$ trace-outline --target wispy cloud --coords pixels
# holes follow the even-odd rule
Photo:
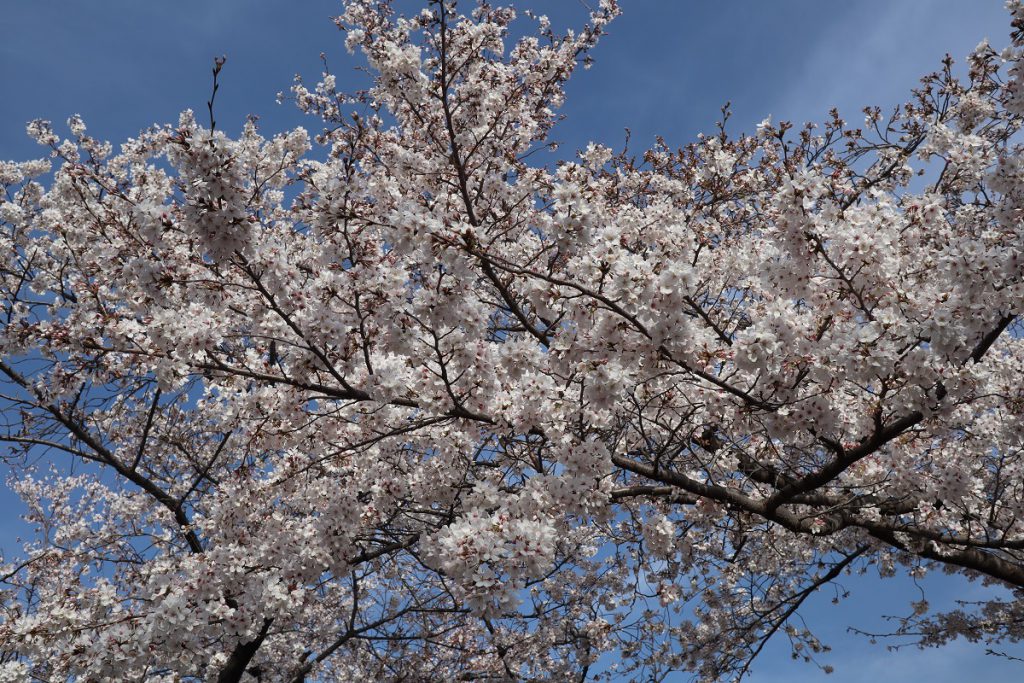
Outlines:
[[[867,105],[890,107],[906,101],[922,76],[941,68],[941,60],[947,52],[959,62],[985,37],[998,47],[1008,41],[1009,17],[1000,0],[920,0],[913,2],[871,2],[851,3],[840,21],[824,26],[803,58],[803,67],[768,105],[777,119],[820,120],[830,107],[837,106],[850,122],[860,119],[860,110]]]

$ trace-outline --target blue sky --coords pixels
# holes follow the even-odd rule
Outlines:
[[[624,11],[595,52],[595,67],[578,73],[569,86],[565,120],[554,132],[564,155],[594,139],[618,147],[626,127],[632,129],[634,150],[650,145],[659,133],[672,145],[686,144],[699,132],[711,132],[723,102],[733,102],[732,132],[748,131],[769,113],[776,120],[821,120],[829,108],[837,105],[849,121],[857,121],[864,105],[892,106],[903,100],[922,74],[937,68],[946,51],[959,60],[985,37],[998,49],[1008,43],[1009,24],[1002,0],[867,0],[823,2],[819,0],[620,0]],[[210,87],[210,68],[214,55],[228,55],[217,104],[218,125],[230,133],[238,130],[248,113],[258,115],[267,134],[300,124],[319,129],[289,106],[275,104],[275,94],[288,88],[296,72],[314,82],[320,71],[319,52],[325,51],[342,87],[362,84],[329,17],[341,10],[337,0],[179,0],[171,3],[134,0],[4,0],[4,36],[0,44],[0,79],[5,97],[0,112],[0,159],[24,160],[40,153],[24,133],[25,122],[38,117],[62,122],[74,112],[83,115],[93,135],[117,142],[152,124],[174,122],[182,109],[204,110]],[[984,655],[985,647],[959,643],[939,651],[889,653],[845,632],[846,625],[884,629],[877,614],[902,612],[914,589],[907,581],[848,580],[852,599],[834,608],[825,595],[810,605],[809,622],[822,627],[836,651],[822,660],[838,668],[827,680],[843,683],[892,680],[943,683],[988,676],[996,680],[1024,679],[1024,667]],[[781,641],[768,650],[750,680],[755,683],[825,680],[815,669],[791,662]],[[585,11],[580,0],[524,0],[518,6],[549,14],[556,26],[576,24]],[[946,578],[929,582],[933,604],[979,595],[980,586]],[[9,544],[14,525],[0,530],[0,544]]]

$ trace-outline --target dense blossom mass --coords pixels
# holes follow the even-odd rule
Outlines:
[[[1006,643],[1024,637],[1024,342],[1019,321],[1024,293],[1024,160],[1016,133],[1024,115],[1024,7],[1012,1],[1013,45],[1002,52],[979,44],[958,79],[951,62],[924,80],[908,104],[850,125],[835,114],[818,128],[766,121],[750,136],[708,135],[680,151],[660,145],[637,157],[596,144],[558,165],[540,163],[567,81],[619,10],[604,0],[578,32],[556,33],[546,18],[480,3],[468,11],[446,0],[404,17],[377,0],[348,0],[336,22],[375,75],[371,89],[349,96],[327,72],[315,87],[297,83],[288,97],[327,126],[313,139],[301,128],[266,139],[251,121],[235,140],[191,112],[115,148],[91,137],[77,116],[62,134],[43,121],[29,126],[50,159],[0,164],[1,358],[4,455],[37,534],[2,568],[0,680],[659,680],[676,670],[708,680],[741,677],[769,637],[789,638],[796,656],[814,660],[826,646],[796,618],[807,596],[848,572],[920,576],[939,569],[1003,587],[986,602],[939,614],[917,601],[898,628],[932,646],[960,636]]]

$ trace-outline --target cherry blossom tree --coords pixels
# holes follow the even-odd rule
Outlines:
[[[897,630],[934,646],[960,636],[1002,644],[1024,638],[1024,346],[1018,319],[1024,298],[1024,162],[1017,134],[1024,112],[1024,6],[1012,1],[1013,44],[1001,54],[983,43],[969,57],[963,79],[948,62],[891,114],[868,108],[863,125],[850,126],[835,112],[819,127],[765,122],[750,136],[709,135],[678,151],[661,144],[637,157],[596,144],[554,167],[534,161],[547,146],[566,82],[619,10],[605,0],[578,32],[555,33],[546,18],[480,2],[468,10],[447,0],[402,17],[384,0],[347,0],[338,22],[349,50],[362,52],[374,76],[371,89],[347,95],[329,72],[312,88],[297,81],[289,97],[324,123],[313,140],[302,128],[265,138],[251,121],[236,140],[192,114],[112,148],[72,117],[65,138],[44,121],[29,127],[50,158],[2,165],[1,363],[4,457],[37,535],[3,565],[0,680],[660,680],[677,670],[708,680],[741,678],[770,637],[788,637],[796,656],[813,660],[826,647],[797,617],[808,595],[848,573],[920,576],[942,570],[1002,587],[986,602],[939,614],[919,600]]]

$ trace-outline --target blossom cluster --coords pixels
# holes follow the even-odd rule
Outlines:
[[[260,680],[653,679],[683,669],[709,680],[741,676],[772,634],[787,633],[796,656],[813,660],[828,649],[796,616],[807,595],[846,572],[956,572],[1016,590],[975,609],[935,615],[920,601],[902,627],[934,646],[962,634],[1018,641],[1024,621],[1024,346],[1019,319],[1024,293],[1024,163],[1017,134],[1024,114],[1024,7],[1013,2],[1014,44],[1001,54],[981,43],[958,81],[949,62],[889,118],[870,108],[863,126],[851,126],[836,113],[820,127],[764,122],[752,136],[706,135],[680,151],[657,145],[637,159],[596,143],[555,168],[531,165],[532,153],[545,147],[569,78],[619,10],[603,0],[580,31],[556,34],[546,18],[480,2],[467,14],[445,1],[401,17],[387,1],[348,0],[337,22],[376,75],[367,92],[341,94],[335,75],[291,90],[296,104],[328,126],[318,137],[298,129],[267,139],[251,121],[236,140],[184,113],[177,124],[147,130],[115,151],[73,117],[64,139],[45,121],[29,125],[48,159],[0,165],[2,440],[36,535],[1,573],[0,680]]]

